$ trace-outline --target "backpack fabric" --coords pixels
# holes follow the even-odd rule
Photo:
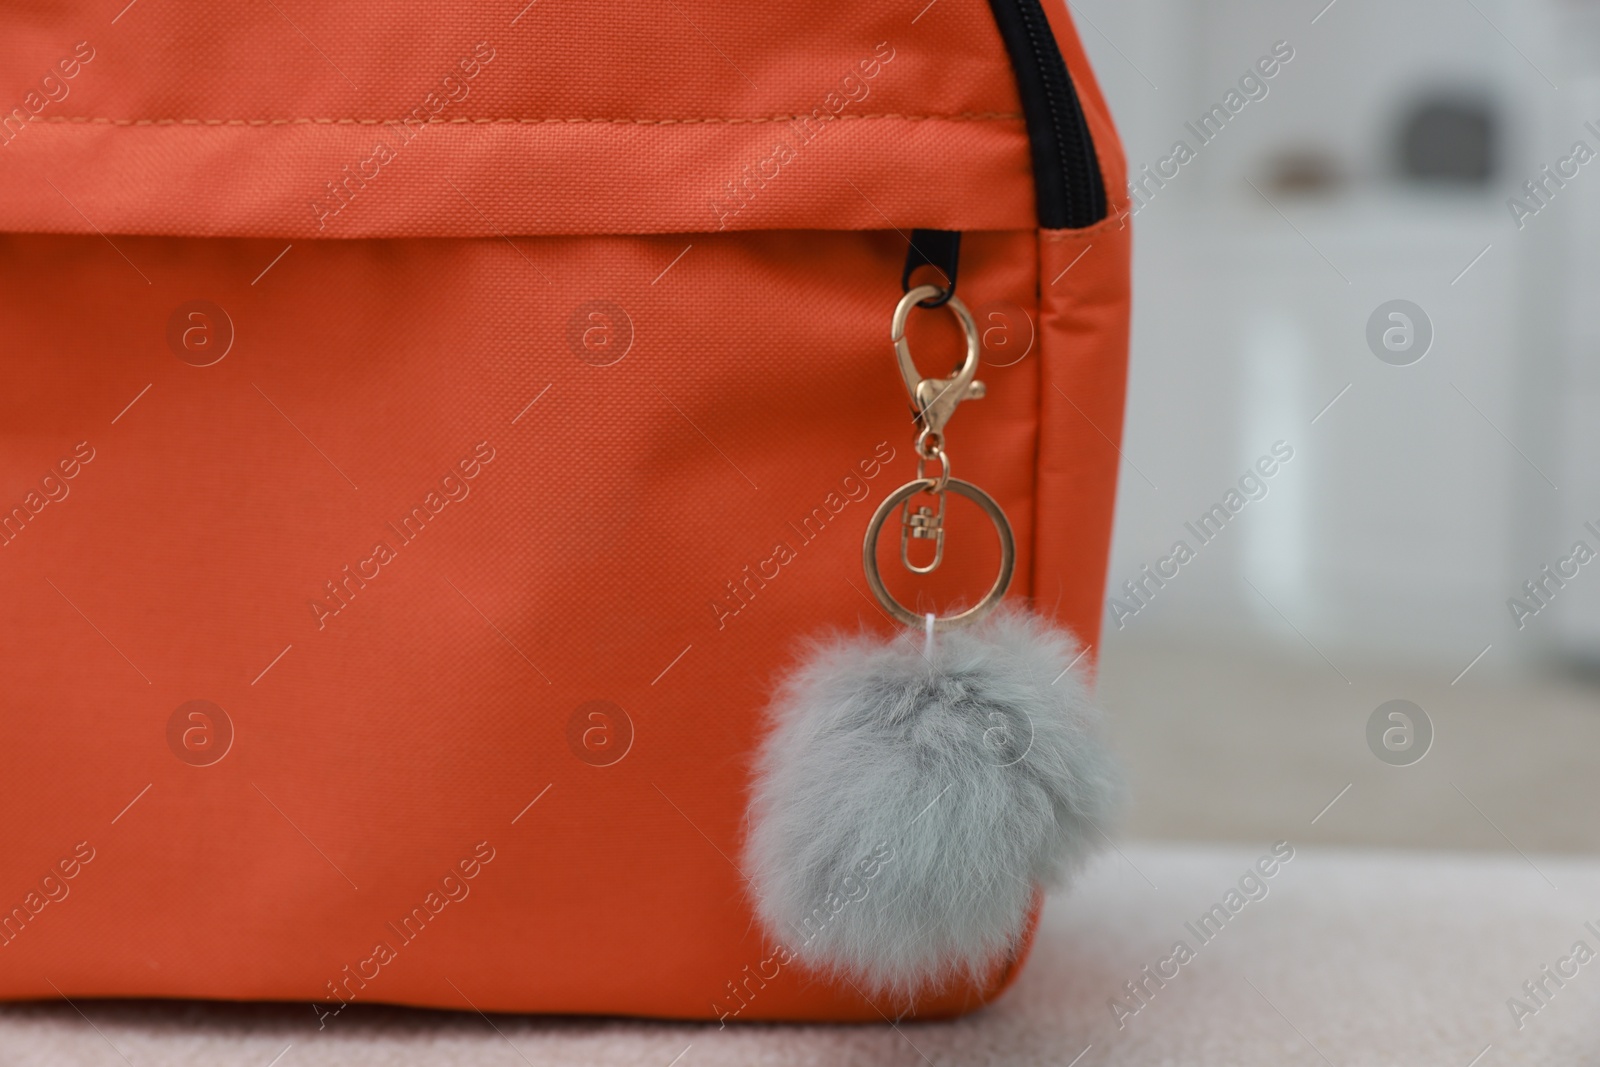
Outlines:
[[[463,9],[394,5],[174,6],[135,1],[119,11],[95,4],[8,5],[0,47],[0,284],[7,320],[0,374],[0,567],[4,744],[0,746],[0,998],[189,997],[309,1001],[326,1027],[348,1003],[694,1018],[880,1020],[879,1006],[843,982],[789,968],[754,926],[739,859],[750,770],[770,686],[809,634],[891,626],[862,590],[860,536],[877,501],[913,475],[912,429],[887,330],[914,233],[961,232],[957,291],[984,328],[984,400],[965,404],[949,435],[956,471],[998,498],[1018,532],[1017,596],[1096,645],[1116,479],[1127,353],[1129,247],[1121,147],[1060,0],[758,6],[697,0],[623,9],[522,0]],[[988,587],[993,558],[955,551],[927,588],[946,600]],[[1015,976],[1021,956],[920,1006],[949,1015],[986,1003]],[[909,327],[928,367],[960,350],[949,316],[928,311]]]

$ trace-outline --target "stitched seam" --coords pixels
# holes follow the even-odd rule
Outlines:
[[[934,115],[874,114],[858,115],[799,115],[741,118],[720,117],[651,119],[637,118],[494,118],[429,118],[426,124],[614,124],[637,125],[722,124],[753,124],[774,122],[892,120],[915,121],[1010,121],[1023,119],[1022,113],[987,112]],[[348,118],[231,119],[128,119],[80,116],[36,116],[28,116],[29,123],[98,124],[125,126],[162,125],[235,126],[269,126],[306,124],[329,125],[401,125],[406,119]]]
[[[1127,228],[1126,220],[1128,216],[1120,215],[1114,208],[1105,218],[1087,227],[1076,229],[1069,228],[1040,230],[1041,240],[1052,243],[1059,243],[1071,241],[1080,241],[1087,237],[1093,237],[1110,230]]]

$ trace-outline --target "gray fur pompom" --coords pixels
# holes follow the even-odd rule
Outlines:
[[[1097,844],[1120,791],[1110,757],[1092,732],[1098,717],[1072,664],[1079,651],[1072,637],[1022,612],[1010,611],[936,637],[929,658],[920,635],[907,632],[890,643],[870,635],[821,643],[783,684],[772,706],[773,727],[757,762],[745,859],[760,917],[770,933],[801,962],[876,990],[909,998],[959,976],[978,978],[1019,945],[1038,885],[1061,884]]]

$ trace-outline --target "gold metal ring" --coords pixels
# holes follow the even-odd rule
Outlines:
[[[997,502],[979,487],[952,477],[945,488],[974,502],[986,513],[994,524],[1000,539],[1001,557],[999,574],[988,592],[972,607],[955,615],[934,619],[934,630],[944,630],[975,622],[995,607],[1005,595],[1013,577],[1015,565],[1015,541],[1010,523]],[[925,621],[923,616],[908,609],[894,599],[883,583],[877,559],[877,544],[883,526],[889,516],[916,493],[931,491],[937,482],[933,479],[916,479],[900,487],[880,504],[869,523],[863,543],[863,568],[869,588],[882,606],[898,621],[915,628],[921,628]]]

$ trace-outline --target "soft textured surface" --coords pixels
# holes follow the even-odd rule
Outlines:
[[[354,1008],[320,1033],[309,1005],[248,1006],[63,1002],[0,1009],[0,1063],[7,1067],[132,1064],[136,1067],[265,1067],[282,1053],[275,1067],[669,1067],[724,1067],[923,1067],[927,1065],[1068,1066],[1120,1067],[1204,1064],[1220,1067],[1465,1067],[1483,1052],[1475,1067],[1575,1067],[1600,1061],[1600,960],[1585,967],[1518,1031],[1505,1003],[1522,985],[1588,935],[1582,923],[1600,914],[1600,863],[1513,854],[1427,855],[1300,848],[1271,878],[1268,897],[1249,904],[1119,1031],[1106,1002],[1187,934],[1183,927],[1221,898],[1270,847],[1252,849],[1127,846],[1096,861],[1071,895],[1050,900],[1030,963],[1016,986],[992,1007],[955,1022],[829,1027],[696,1025],[566,1020]]]
[[[845,637],[818,644],[780,688],[772,708],[773,728],[762,749],[753,790],[746,867],[767,933],[808,966],[842,973],[867,991],[889,993],[897,1005],[951,977],[978,979],[1017,946],[1027,924],[1037,885],[1057,885],[1099,843],[1115,802],[1115,778],[1107,752],[1092,732],[1099,717],[1073,664],[1080,651],[1068,635],[1020,612],[1004,612],[969,628],[938,634],[929,648],[919,635]]]

